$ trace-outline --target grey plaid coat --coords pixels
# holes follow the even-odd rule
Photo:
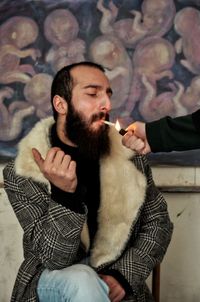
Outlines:
[[[146,302],[153,301],[152,297],[146,286],[145,281],[156,264],[162,260],[170,241],[173,227],[168,214],[165,200],[154,184],[149,166],[144,156],[135,155],[132,151],[122,146],[120,135],[114,129],[110,129],[111,154],[100,160],[101,201],[98,216],[98,229],[93,246],[90,248],[90,241],[86,223],[87,217],[87,208],[83,214],[76,213],[51,200],[50,185],[40,172],[32,157],[31,148],[36,147],[44,157],[50,146],[49,135],[49,130],[52,123],[52,118],[41,120],[24,139],[20,142],[18,155],[15,161],[8,164],[3,171],[5,188],[9,199],[24,232],[23,242],[24,252],[24,260],[19,269],[12,295],[11,302],[33,302],[38,301],[36,290],[38,280],[42,271],[46,268],[52,270],[64,268],[80,261],[86,254],[89,249],[91,253],[91,264],[96,271],[105,268],[118,270],[126,279],[132,287],[133,292],[131,297],[126,297],[128,301]]]

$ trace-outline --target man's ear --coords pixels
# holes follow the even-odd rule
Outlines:
[[[61,97],[59,95],[55,95],[53,99],[53,105],[55,109],[59,114],[63,115],[67,113],[68,109],[68,105],[66,101]]]

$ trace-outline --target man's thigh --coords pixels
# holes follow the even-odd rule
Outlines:
[[[51,271],[47,269],[44,270],[39,280],[37,288],[38,297],[40,302],[63,302],[72,301],[77,302],[82,301],[95,302],[106,302],[110,301],[108,297],[109,289],[107,285],[90,266],[83,264],[78,264],[59,270],[55,270]]]

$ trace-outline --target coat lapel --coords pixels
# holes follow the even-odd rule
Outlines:
[[[52,117],[41,120],[41,121],[36,124],[34,128],[30,131],[28,135],[21,140],[18,146],[18,154],[15,161],[15,165],[16,173],[25,177],[31,178],[37,182],[46,183],[50,189],[49,183],[40,171],[34,160],[32,153],[32,148],[36,148],[41,154],[44,159],[50,147],[49,131],[54,122]]]
[[[134,221],[136,220],[139,209],[143,203],[145,198],[146,184],[146,180],[143,174],[139,171],[137,169],[131,160],[130,160],[134,155],[132,151],[122,146],[121,137],[115,130],[111,129],[110,131],[111,143],[111,154],[107,157],[101,159],[101,170],[100,174],[101,180],[101,202],[98,217],[98,229],[91,256],[91,262],[94,267],[97,267],[103,264],[114,260],[121,255],[121,253],[129,237],[131,227]]]

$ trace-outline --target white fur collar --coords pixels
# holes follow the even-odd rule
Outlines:
[[[121,142],[121,137],[115,129],[111,126],[109,135],[111,140],[111,155],[102,158],[100,162],[101,196],[101,200],[98,215],[98,229],[91,255],[91,264],[95,267],[114,260],[121,255],[122,250],[128,239],[131,227],[137,217],[138,211],[145,199],[146,181],[144,176],[129,159],[135,154],[130,150],[124,147]],[[46,183],[50,188],[49,183],[39,170],[34,161],[31,150],[34,147],[38,149],[44,158],[50,146],[49,135],[49,129],[53,122],[53,118],[48,118],[39,122],[25,138],[20,141],[18,155],[15,163],[16,173],[26,177],[30,177],[36,181]],[[89,247],[89,239],[86,225],[82,233],[82,241],[87,248]]]
[[[15,165],[16,173],[23,176],[32,178],[35,181],[47,184],[49,187],[49,183],[40,171],[34,160],[32,153],[32,148],[38,149],[44,159],[50,147],[49,132],[50,128],[54,121],[52,117],[49,118],[44,119],[37,123],[27,136],[23,138],[20,142],[18,146],[18,154],[16,158]]]
[[[100,166],[101,190],[101,204],[98,215],[98,220],[99,226],[91,255],[91,264],[95,267],[114,260],[119,257],[128,239],[130,233],[130,229],[137,217],[138,211],[145,199],[146,183],[146,179],[142,173],[138,170],[130,159],[134,156],[134,153],[130,150],[124,147],[121,142],[121,135],[111,126],[110,136],[111,140],[111,155],[101,159]]]

